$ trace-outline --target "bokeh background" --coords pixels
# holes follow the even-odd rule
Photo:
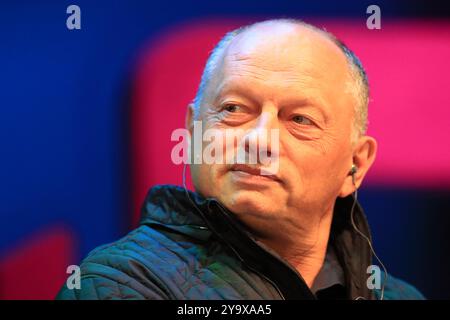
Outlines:
[[[448,238],[450,225],[450,7],[443,1],[293,1],[237,0],[215,1],[4,1],[0,2],[0,299],[52,299],[65,280],[67,265],[79,263],[88,252],[99,245],[116,240],[136,225],[141,204],[149,186],[162,183],[181,184],[181,169],[170,162],[170,151],[175,143],[170,141],[171,131],[184,125],[184,109],[194,96],[203,66],[210,50],[225,32],[240,25],[268,18],[295,17],[325,28],[344,40],[360,57],[367,70],[372,87],[369,133],[379,140],[378,158],[359,194],[372,228],[375,248],[391,273],[412,283],[429,298],[450,299],[450,242]],[[66,7],[76,3],[81,9],[81,30],[68,30]],[[381,9],[381,30],[368,30],[366,7],[376,3]]]

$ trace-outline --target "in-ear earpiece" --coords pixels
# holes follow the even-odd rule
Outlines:
[[[350,175],[352,176],[352,181],[353,185],[357,186],[356,185],[355,178],[355,174],[357,171],[357,166],[354,164],[353,163],[350,171],[349,174]]]

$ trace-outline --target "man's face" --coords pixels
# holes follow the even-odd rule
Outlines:
[[[345,179],[352,164],[352,147],[351,140],[353,124],[355,99],[348,89],[350,78],[346,58],[337,46],[320,34],[302,27],[286,25],[261,25],[237,36],[227,49],[205,91],[198,120],[203,120],[203,131],[210,129],[224,130],[229,129],[243,129],[244,133],[238,136],[236,140],[251,139],[266,131],[270,137],[270,129],[279,129],[279,150],[271,150],[274,141],[267,141],[267,148],[278,163],[278,172],[270,177],[254,174],[253,170],[226,164],[206,164],[190,165],[195,189],[206,197],[214,197],[243,220],[248,222],[259,220],[267,222],[278,220],[294,221],[300,217],[322,214],[331,208],[340,192]],[[260,169],[264,165],[256,164],[249,167]],[[225,160],[230,154],[229,150],[224,150]]]

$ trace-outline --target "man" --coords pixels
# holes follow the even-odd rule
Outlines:
[[[202,131],[213,130],[224,132],[231,129],[238,132],[223,148],[224,162],[206,162],[198,161],[190,166],[196,193],[174,186],[158,186],[151,189],[144,204],[141,225],[121,240],[94,250],[81,264],[81,289],[70,290],[64,286],[57,297],[61,299],[397,299],[421,299],[422,295],[411,286],[374,268],[373,276],[367,272],[372,262],[372,247],[367,221],[354,195],[375,159],[377,145],[375,139],[365,134],[367,122],[368,84],[364,70],[355,55],[332,35],[300,21],[283,19],[265,21],[241,28],[226,35],[215,48],[207,62],[196,98],[187,110],[186,127],[193,134],[195,121],[201,121]],[[245,159],[249,160],[256,144],[256,163],[234,161],[239,147],[243,147]],[[263,161],[262,153],[270,157],[271,162]],[[194,158],[200,155],[194,151],[196,146],[192,146]],[[276,131],[275,137],[264,133]]]

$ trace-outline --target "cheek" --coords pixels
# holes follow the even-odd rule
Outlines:
[[[310,193],[317,194],[328,189],[327,192],[336,189],[341,179],[342,168],[347,163],[351,156],[348,150],[334,139],[317,141],[296,141],[286,152],[286,166],[284,174],[290,182],[291,187],[304,195]]]
[[[203,196],[208,197],[217,197],[221,192],[223,181],[221,172],[223,171],[222,165],[218,164],[203,164],[199,165],[195,165],[191,166],[192,177],[194,186],[196,191],[200,192]]]

